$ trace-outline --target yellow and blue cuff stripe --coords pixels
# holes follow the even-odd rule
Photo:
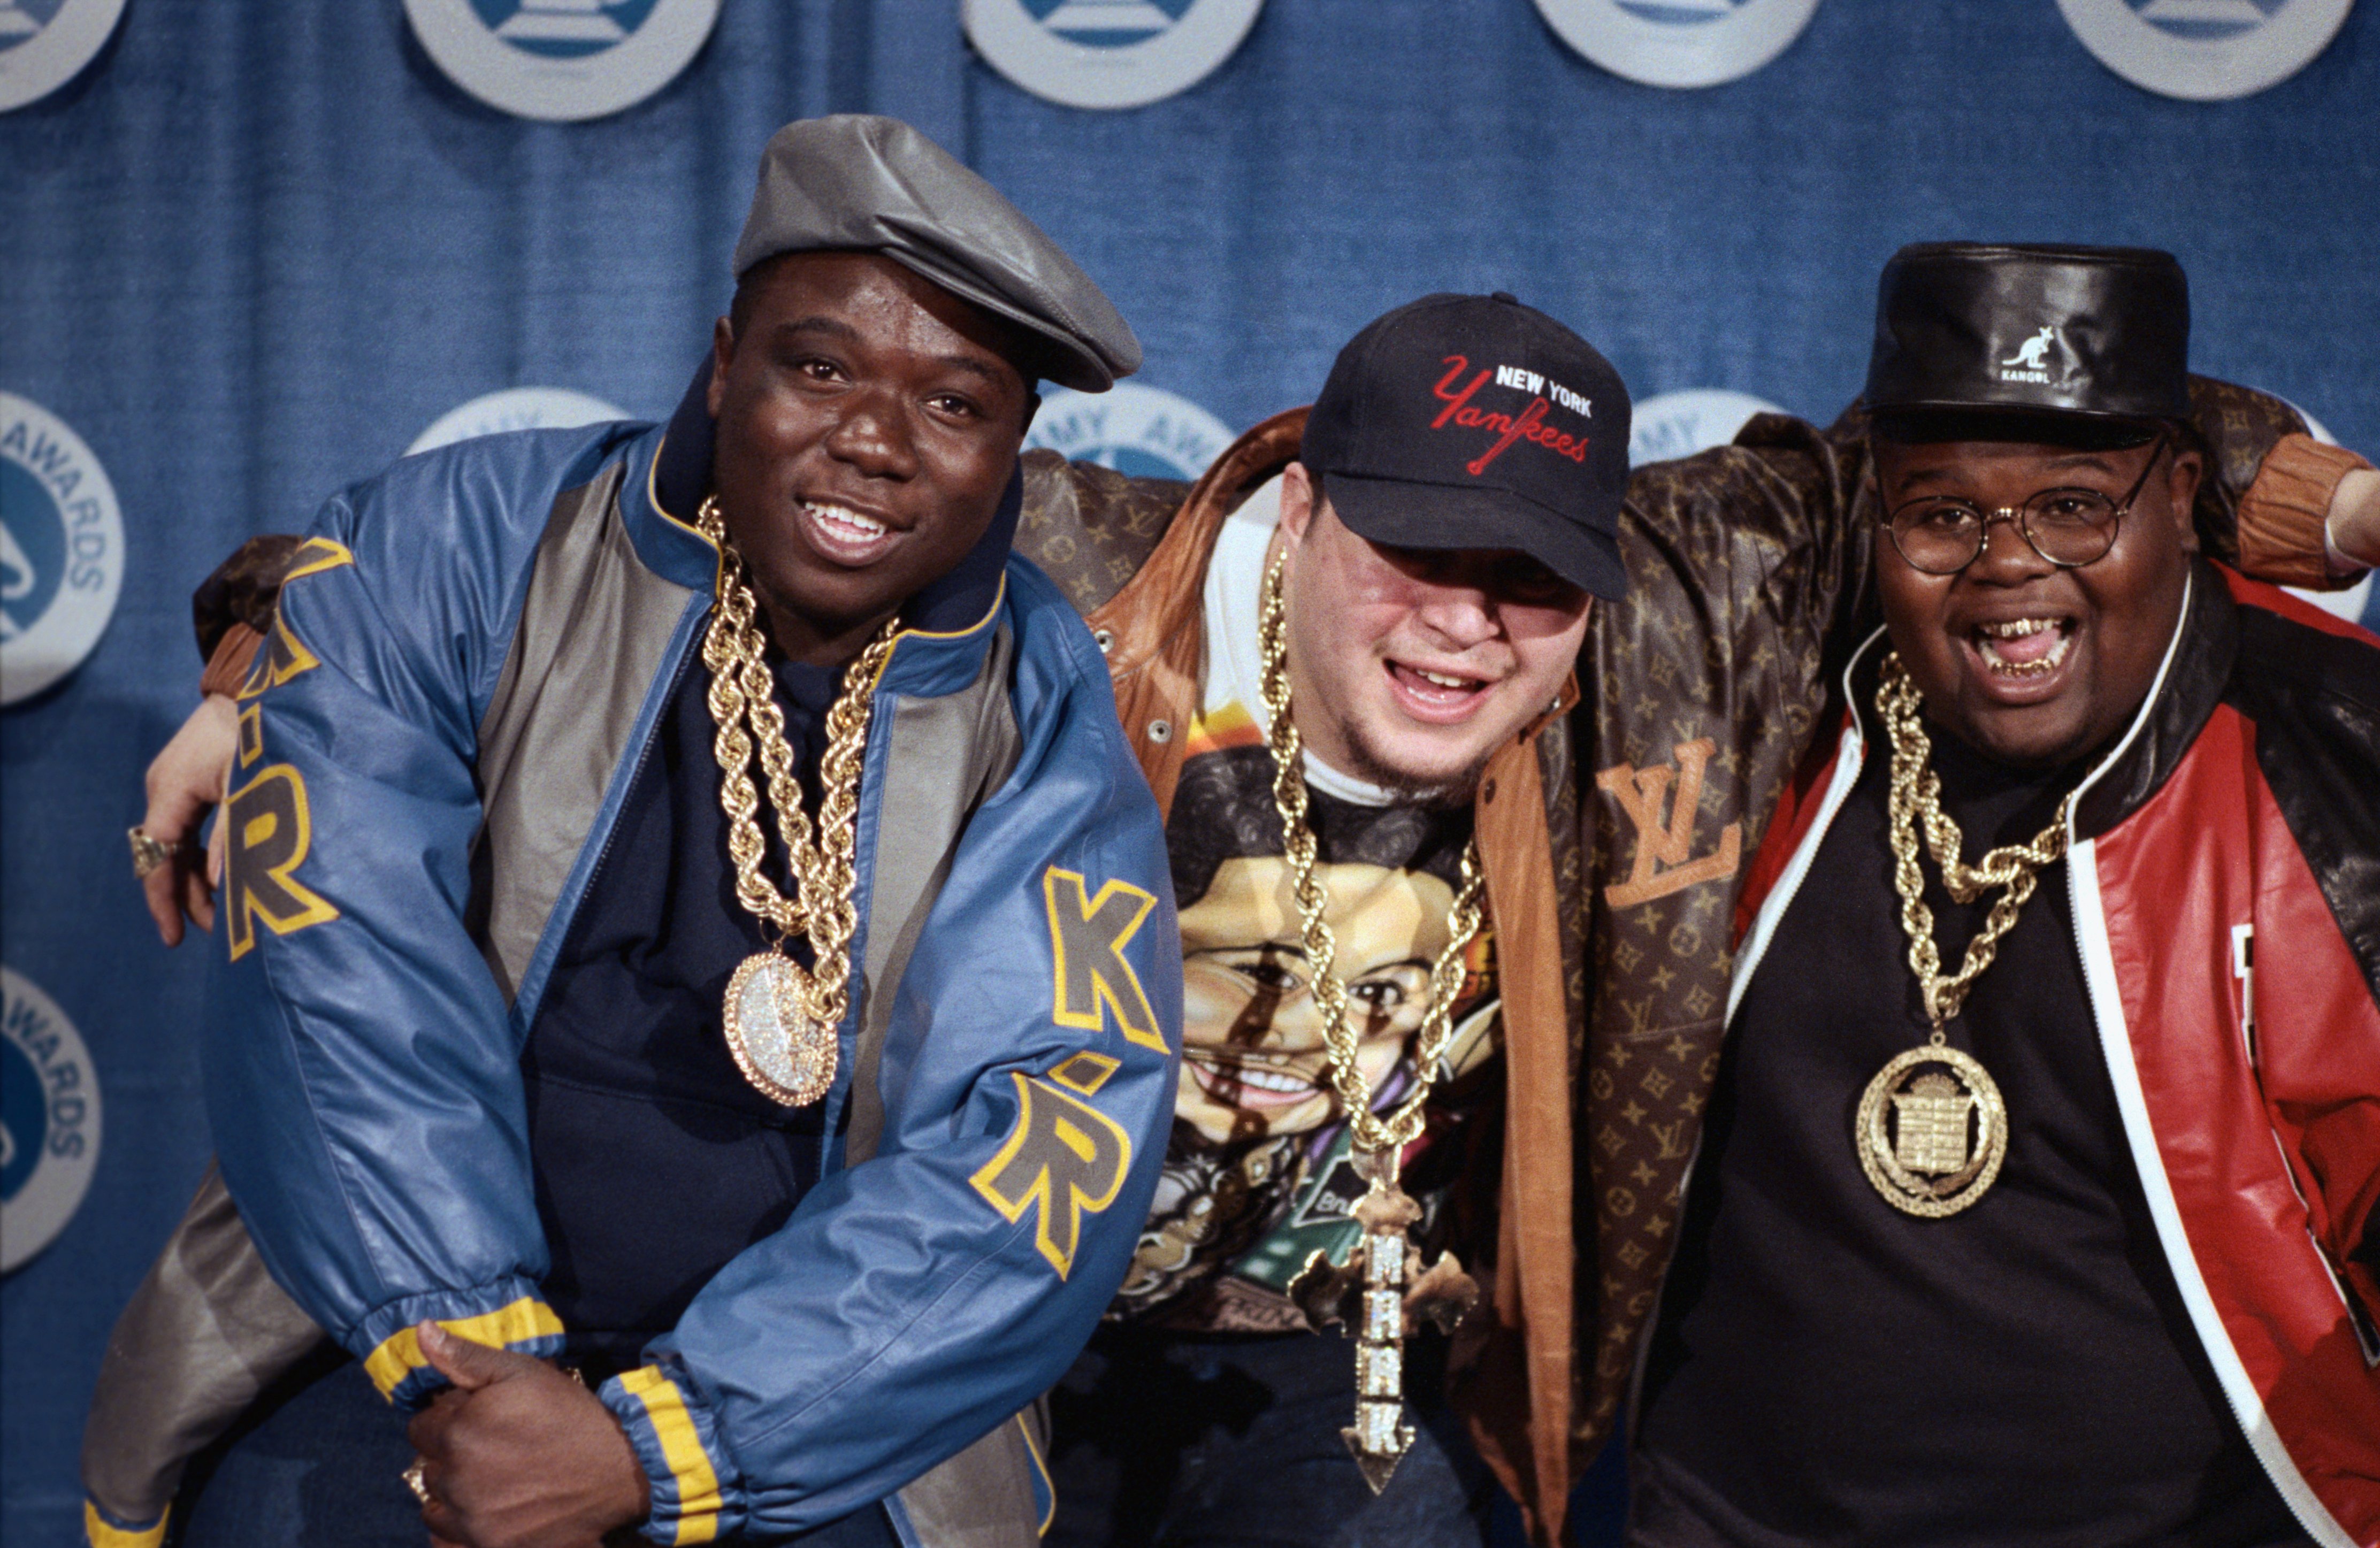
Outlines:
[[[164,1536],[168,1513],[160,1514],[153,1522],[143,1525],[129,1523],[101,1508],[86,1498],[83,1516],[88,1548],[158,1548]]]
[[[445,1379],[427,1361],[415,1325],[427,1317],[457,1337],[539,1358],[557,1357],[564,1349],[564,1329],[558,1314],[534,1295],[518,1295],[488,1311],[468,1310],[472,1303],[486,1305],[485,1296],[444,1294],[411,1299],[374,1314],[373,1323],[398,1324],[373,1345],[363,1360],[364,1370],[383,1397],[401,1409],[417,1409],[445,1385]]]
[[[650,1485],[650,1513],[643,1535],[663,1544],[704,1543],[741,1530],[746,1513],[740,1481],[719,1444],[709,1407],[679,1379],[659,1366],[645,1366],[606,1382],[600,1394],[625,1429]]]

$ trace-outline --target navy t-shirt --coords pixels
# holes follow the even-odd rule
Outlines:
[[[2182,1304],[2142,1194],[2081,974],[2064,863],[2052,865],[1949,1030],[1949,1044],[1979,1058],[2003,1093],[2012,1130],[2001,1175],[1979,1203],[1944,1220],[1903,1215],[1872,1189],[1853,1148],[1853,1111],[1883,1064],[1928,1036],[1894,891],[1887,812],[1890,749],[1879,740],[1779,925],[1732,1024],[1647,1365],[1640,1411],[1633,1542],[1649,1548],[1820,1543],[2045,1545],[2176,1544],[2233,1548],[2305,1541],[2240,1434]],[[1936,730],[1934,762],[1971,862],[1991,844],[2027,841],[2046,826],[2080,768],[2028,776],[1988,762]],[[1950,901],[1930,857],[1921,865],[1943,961],[1956,966],[1998,891],[1965,907]]]
[[[553,1262],[543,1289],[565,1327],[572,1355],[613,1365],[634,1364],[645,1342],[673,1326],[696,1292],[739,1251],[778,1229],[819,1176],[821,1105],[785,1109],[753,1088],[736,1069],[722,1031],[722,997],[738,963],[769,945],[759,922],[737,902],[707,696],[710,675],[689,651],[553,968],[522,1058],[539,1208]],[[778,698],[814,813],[825,715],[840,683],[837,671],[777,662]],[[770,842],[766,870],[782,890],[789,885],[764,788],[760,824]],[[787,952],[808,966],[808,943],[796,935]]]

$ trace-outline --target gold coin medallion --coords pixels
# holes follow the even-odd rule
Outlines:
[[[1937,1044],[1909,1049],[1889,1061],[1867,1085],[1855,1118],[1855,1136],[1864,1171],[1879,1194],[1896,1208],[1914,1216],[1941,1219],[1969,1208],[1994,1184],[2005,1156],[2009,1124],[1999,1089],[1981,1063],[1963,1051]]]
[[[740,964],[731,979],[723,1008],[724,1030],[729,1047],[742,1074],[754,1087],[771,1099],[788,1107],[806,1106],[824,1096],[832,1085],[839,1059],[838,1028],[814,1015],[811,976],[793,960],[774,951],[752,954]]]

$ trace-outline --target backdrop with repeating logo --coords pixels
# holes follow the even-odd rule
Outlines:
[[[471,407],[445,434],[601,411],[664,415],[685,389],[731,289],[726,266],[767,134],[795,115],[861,108],[909,117],[1005,188],[1107,286],[1148,345],[1147,396],[1050,399],[1036,440],[1134,472],[1191,473],[1234,432],[1315,393],[1341,343],[1374,315],[1429,290],[1511,291],[1584,333],[1643,399],[1698,392],[1637,421],[1649,455],[1688,447],[1755,401],[1828,419],[1859,390],[1879,266],[1904,241],[1954,237],[2144,243],[2177,251],[2193,282],[2197,366],[2286,395],[2352,447],[2380,449],[2380,271],[2367,249],[2380,221],[2380,0],[1440,0],[1429,5],[1006,0],[1006,10],[1075,47],[1205,50],[1174,93],[1127,109],[1075,108],[1023,87],[971,52],[959,0],[374,0],[173,4],[162,0],[0,0],[0,850],[7,1041],[0,1055],[4,1485],[0,1538],[30,1545],[75,1539],[77,1433],[107,1329],[184,1203],[209,1154],[195,1034],[212,946],[161,948],[132,884],[123,830],[142,813],[141,769],[195,700],[189,589],[240,538],[304,526],[325,494],[383,466],[451,413],[510,388],[558,391]],[[541,99],[510,111],[451,79],[419,30],[431,15],[483,65],[630,99],[591,118]],[[1648,85],[1664,70],[1719,83]]]

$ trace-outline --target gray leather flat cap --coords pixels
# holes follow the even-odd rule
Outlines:
[[[879,251],[969,302],[1028,329],[1050,345],[1042,369],[1052,381],[1086,392],[1101,392],[1139,368],[1143,353],[1131,329],[1093,281],[1045,234],[991,186],[911,126],[882,115],[844,115],[797,121],[777,131],[763,152],[755,197],[733,260],[737,277],[769,258],[795,250],[845,249]]]

